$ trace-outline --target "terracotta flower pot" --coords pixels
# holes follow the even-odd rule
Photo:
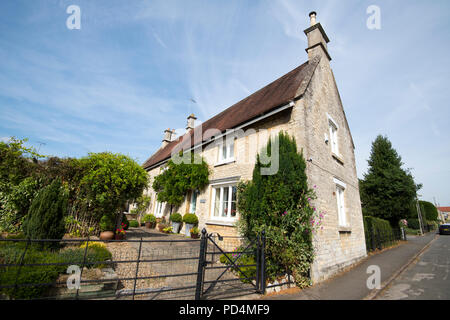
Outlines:
[[[153,222],[146,222],[145,225],[146,228],[150,228],[151,229],[155,228],[155,223]]]
[[[110,240],[114,239],[114,233],[111,231],[105,231],[100,233],[100,240]]]

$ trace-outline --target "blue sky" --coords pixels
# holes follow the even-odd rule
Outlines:
[[[433,202],[433,196],[442,205],[450,205],[450,126],[449,53],[450,49],[450,1],[373,1],[226,0],[148,1],[8,0],[0,2],[2,17],[0,21],[0,140],[12,136],[26,138],[44,154],[77,157],[93,152],[109,151],[127,154],[141,163],[160,146],[164,128],[185,128],[187,115],[194,113],[203,121],[245,97],[306,61],[306,39],[303,30],[309,26],[308,12],[315,10],[331,41],[329,45],[333,68],[355,143],[358,174],[361,178],[366,170],[371,144],[378,134],[387,135],[403,159],[406,168],[411,168],[417,182],[423,183],[422,198]],[[66,26],[68,5],[78,5],[81,9],[81,30],[69,30]],[[381,10],[381,30],[369,30],[366,25],[368,5],[378,5]]]

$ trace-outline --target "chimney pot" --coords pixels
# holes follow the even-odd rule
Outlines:
[[[187,125],[186,130],[189,131],[194,129],[195,127],[195,120],[197,119],[194,114],[192,114],[188,116],[187,121]]]
[[[317,13],[314,11],[313,11],[309,14],[311,26],[315,25],[317,23],[316,20]]]

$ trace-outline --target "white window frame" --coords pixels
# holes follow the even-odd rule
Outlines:
[[[196,209],[196,204],[198,196],[198,192],[197,190],[193,190],[191,194],[191,196],[189,208],[189,212],[191,213],[195,213]],[[195,209],[194,207],[195,205]]]
[[[237,204],[237,198],[236,201],[236,213],[235,217],[231,217],[231,213],[232,193],[233,187],[237,188],[237,182],[232,183],[228,182],[229,183],[218,184],[212,185],[211,202],[211,209],[210,216],[212,220],[221,221],[233,222],[238,219]],[[225,217],[220,214],[222,214],[224,201],[223,199],[224,189],[228,187],[228,198],[227,200],[229,211]],[[220,194],[219,199],[219,205],[218,216],[214,215],[215,208],[216,194],[219,189]],[[237,189],[236,192],[237,194]]]
[[[157,200],[155,200],[155,206],[154,213],[155,217],[159,218],[163,217],[165,208],[165,203],[160,202]],[[156,199],[157,195],[157,193],[155,197]]]
[[[235,143],[235,139],[233,138],[227,138],[229,139],[225,139],[225,141],[219,144],[218,161],[217,165],[218,164],[222,164],[232,162],[236,161],[235,160],[234,147]],[[224,157],[223,151],[225,145],[225,150],[226,154]],[[231,152],[233,153],[233,156],[230,156]]]
[[[339,155],[339,144],[338,133],[339,127],[332,117],[327,113],[328,122],[329,128],[329,137],[331,148],[332,153]]]
[[[336,186],[336,198],[338,217],[338,223],[339,227],[349,227],[349,222],[348,222],[346,209],[345,202],[345,196],[346,184],[339,180],[334,178],[333,180]]]

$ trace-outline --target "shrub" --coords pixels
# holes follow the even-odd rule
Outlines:
[[[139,222],[135,220],[131,220],[130,222],[129,220],[129,226],[135,228],[139,227]]]
[[[392,245],[396,243],[395,230],[391,226],[390,222],[382,219],[369,216],[365,216],[363,222],[364,220],[364,226],[366,241],[366,246],[370,252],[370,250],[374,250],[378,247],[386,247]]]
[[[61,182],[59,179],[55,179],[50,185],[42,189],[33,200],[27,217],[24,223],[24,232],[27,238],[34,239],[62,239],[65,233],[65,223],[64,218],[67,212],[67,194],[63,187]]]
[[[419,202],[421,206],[423,215],[427,218],[425,219],[431,222],[432,221],[437,221],[438,219],[438,213],[437,209],[432,203],[425,201],[419,201]]]
[[[246,247],[239,247],[232,251],[235,253],[228,254],[224,254],[220,256],[220,262],[227,265],[231,265],[233,260],[235,264],[240,266],[239,268],[233,267],[230,269],[237,274],[243,283],[251,283],[251,279],[256,278],[256,266],[255,268],[256,263],[254,255],[250,255],[243,253],[242,255],[236,252],[242,252]],[[252,265],[254,266],[247,267],[247,265]],[[251,249],[249,248],[246,250],[248,251]]]
[[[163,232],[167,233],[171,233],[173,232],[173,228],[172,226],[168,226],[164,228],[163,227]]]
[[[102,232],[107,231],[113,231],[115,227],[115,223],[114,218],[112,215],[103,215],[101,219],[100,220],[100,224],[99,222],[100,229]]]
[[[148,214],[144,216],[143,221],[145,223],[149,222],[150,223],[156,223],[156,218],[155,216],[151,214]]]
[[[183,218],[181,214],[179,213],[175,213],[170,216],[170,220],[173,222],[176,222],[181,223],[183,220]]]
[[[0,283],[5,286],[9,285],[13,287],[0,289],[0,292],[14,299],[33,299],[42,297],[51,285],[30,285],[33,284],[51,284],[57,279],[58,275],[65,272],[70,264],[82,265],[83,260],[86,248],[86,242],[81,247],[62,250],[58,252],[40,249],[35,246],[29,246],[23,259],[24,266],[22,266],[19,274],[18,272],[19,267],[10,267],[2,268],[2,272],[0,272]],[[5,242],[0,244],[0,262],[7,264],[19,264],[27,242]],[[112,258],[111,254],[103,243],[94,242],[90,242],[86,255],[86,265],[88,268],[95,267],[99,268],[105,266],[105,264],[94,264],[94,262],[103,262]],[[26,266],[26,264],[41,264],[44,263],[66,263],[66,264],[46,266]],[[16,291],[13,286],[15,283],[17,275],[17,285],[30,284],[25,286],[18,286]]]
[[[406,221],[408,221],[408,227],[411,229],[419,230],[420,228],[420,224],[418,219],[416,218],[410,218]]]
[[[267,278],[272,281],[280,274],[292,273],[297,286],[306,288],[310,283],[310,268],[314,255],[314,249],[312,243],[312,234],[320,223],[323,213],[318,213],[310,201],[315,200],[315,192],[307,186],[306,163],[302,153],[297,152],[297,145],[294,138],[285,133],[281,132],[278,136],[270,140],[263,150],[257,156],[252,181],[239,183],[237,200],[240,217],[238,225],[242,234],[249,239],[255,239],[264,229],[266,233],[266,254]],[[278,171],[271,175],[264,172],[270,169],[273,163],[264,164],[261,160],[263,154],[269,158],[279,150]]]
[[[182,221],[187,224],[191,224],[196,225],[198,224],[198,217],[193,213],[188,213],[183,216],[183,220]]]

